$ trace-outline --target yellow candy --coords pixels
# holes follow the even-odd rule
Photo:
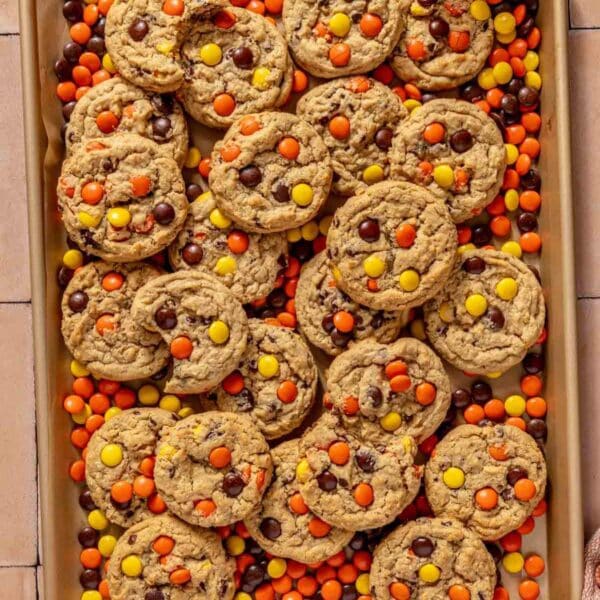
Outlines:
[[[117,541],[115,537],[111,535],[105,535],[100,538],[98,542],[98,549],[103,557],[107,558],[111,556]]]
[[[118,465],[122,462],[123,458],[123,454],[121,446],[117,444],[106,444],[102,449],[100,455],[101,460],[104,465],[110,467],[114,467]]]
[[[212,200],[213,196],[212,197],[212,192],[208,191],[207,191],[198,196],[195,200],[195,202],[202,203],[207,201]]]
[[[506,252],[504,253],[510,254],[520,259],[522,255],[522,250],[520,244],[515,241],[506,241],[501,247],[501,251]]]
[[[518,148],[513,144],[505,144],[506,162],[509,166],[510,165],[514,164],[518,158],[519,154]]]
[[[217,207],[210,212],[209,217],[210,222],[216,227],[220,229],[224,229],[228,228],[231,224],[231,220],[227,217],[226,217]]]
[[[234,600],[253,600],[253,597],[250,595],[244,592],[239,592],[235,595]]]
[[[73,249],[69,249],[63,256],[63,264],[68,268],[73,270],[79,268],[83,263],[83,255],[80,250]]]
[[[78,218],[81,224],[88,229],[97,227],[101,220],[101,216],[96,216],[84,211],[80,211],[78,214]]]
[[[113,227],[117,228],[121,228],[125,227],[129,224],[131,220],[131,214],[127,209],[120,207],[109,209],[107,213],[107,220]]]
[[[129,555],[122,560],[121,565],[121,569],[124,574],[129,577],[139,577],[143,570],[143,565],[141,560],[138,556],[134,555]]]
[[[357,592],[362,595],[367,595],[370,591],[370,580],[369,573],[362,573],[356,580],[355,585]]]
[[[87,404],[85,404],[84,409],[78,413],[72,415],[72,419],[76,424],[83,425],[92,413],[91,407]]]
[[[400,414],[392,410],[380,419],[380,425],[385,431],[392,432],[396,430],[400,427],[402,423],[402,419]]]
[[[275,356],[270,354],[266,354],[259,357],[257,366],[259,372],[264,378],[269,379],[275,376],[279,371],[279,362]]]
[[[476,246],[472,243],[469,243],[458,246],[457,251],[458,254],[461,255],[466,252],[469,251],[476,249]]]
[[[529,50],[526,55],[523,59],[523,63],[527,71],[535,71],[539,67],[540,61],[539,56],[536,52]]]
[[[439,165],[434,168],[433,174],[434,180],[438,185],[444,189],[450,189],[454,183],[454,173],[452,169],[449,165]]]
[[[294,186],[291,193],[292,199],[296,204],[302,207],[308,206],[312,203],[314,195],[313,189],[310,185],[303,183]]]
[[[479,84],[481,88],[485,90],[489,90],[493,88],[497,85],[492,68],[484,68],[479,74],[477,79]]]
[[[180,411],[181,407],[181,402],[177,396],[173,395],[166,395],[159,401],[159,407],[165,410],[172,412],[176,412]]]
[[[500,12],[494,19],[494,29],[500,34],[510,34],[515,30],[516,26],[516,20],[512,13],[508,12]]]
[[[117,70],[109,54],[107,53],[103,56],[102,61],[102,65],[105,70],[112,74],[116,73]]]
[[[200,58],[205,65],[211,66],[215,66],[221,62],[222,58],[222,51],[219,45],[214,43],[210,43],[202,46],[200,50]]]
[[[522,396],[518,395],[511,395],[505,399],[504,405],[506,412],[509,416],[515,417],[519,417],[525,412],[526,408],[526,400]]]
[[[384,273],[385,269],[385,262],[381,258],[376,255],[371,255],[363,260],[363,268],[367,276],[373,278],[378,278]]]
[[[296,478],[299,482],[304,483],[310,478],[312,471],[309,464],[307,460],[304,459],[299,462],[296,468]]]
[[[229,274],[235,273],[237,269],[237,263],[234,257],[229,256],[225,256],[219,258],[214,268],[214,272],[222,276]]]
[[[439,312],[440,319],[444,322],[448,324],[453,322],[454,318],[454,308],[452,304],[448,302],[444,302],[440,307]]]
[[[333,219],[333,215],[328,215],[324,217],[319,221],[319,230],[322,235],[327,235]]]
[[[235,535],[227,538],[226,542],[226,546],[228,553],[232,556],[238,556],[242,554],[245,550],[245,544],[244,539],[239,536]]]
[[[90,373],[85,367],[85,366],[80,363],[76,360],[72,360],[70,364],[70,368],[71,374],[75,377],[87,377]]]
[[[287,240],[291,243],[295,243],[301,240],[302,238],[302,232],[300,228],[293,228],[295,229],[288,230],[286,233]]]
[[[498,84],[503,85],[507,83],[512,79],[513,75],[513,70],[510,64],[504,61],[499,61],[493,68],[493,74],[494,78]]]
[[[269,77],[270,79],[271,72],[268,68],[264,67],[259,67],[254,71],[252,79],[252,84],[255,88],[263,90],[268,89],[270,86]]]
[[[275,558],[270,560],[267,566],[267,572],[269,576],[273,579],[277,579],[283,576],[286,572],[287,566],[287,562],[283,559],[279,558]]]
[[[419,572],[419,576],[421,580],[427,583],[436,583],[440,579],[441,573],[440,569],[432,563],[428,563],[420,567]]]
[[[199,164],[201,159],[201,153],[199,149],[195,147],[189,147],[184,164],[186,168],[192,169],[196,168]]]
[[[318,237],[319,233],[319,224],[315,221],[311,221],[302,226],[301,230],[302,238],[307,241],[312,241]]]
[[[383,168],[379,165],[375,164],[377,165],[372,165],[366,168],[363,173],[363,179],[367,185],[371,185],[382,181],[385,176]]]
[[[229,338],[230,331],[228,325],[222,321],[218,320],[211,323],[208,330],[208,334],[210,339],[216,344],[220,345],[226,343]]]
[[[194,410],[192,406],[187,406],[182,408],[182,409],[178,411],[177,415],[182,419],[186,418],[193,414],[194,414]]]
[[[420,281],[420,276],[414,269],[409,269],[402,272],[399,277],[399,283],[403,290],[410,292],[416,290],[419,285]]]
[[[480,294],[471,294],[465,301],[465,307],[468,313],[473,316],[476,317],[482,316],[486,312],[488,303],[485,297]]]
[[[518,209],[519,205],[519,195],[517,191],[513,189],[511,189],[505,192],[504,201],[507,210],[512,212]]]
[[[422,104],[420,101],[413,99],[408,99],[403,102],[403,103],[406,109],[411,113],[422,106]]]
[[[413,438],[409,437],[410,436],[406,436],[402,438],[402,443],[404,450],[407,454],[412,454],[415,449],[416,451]]]
[[[496,33],[496,40],[501,43],[504,44],[508,45],[509,44],[516,39],[517,35],[517,34],[516,30],[513,30],[513,31],[507,34]]]
[[[488,373],[486,376],[487,378],[492,379],[496,379],[500,378],[503,374],[503,372],[497,371],[496,372]]]
[[[457,489],[461,488],[464,484],[465,480],[465,476],[463,471],[456,467],[450,467],[444,472],[443,476],[443,480],[446,486],[452,489]]]
[[[424,323],[423,319],[416,319],[410,323],[410,332],[412,336],[422,341],[424,341],[426,338]]]
[[[89,513],[88,518],[88,523],[92,528],[96,530],[101,531],[105,529],[109,526],[109,521],[101,510],[95,509]]]
[[[488,4],[483,0],[476,0],[471,3],[470,8],[470,13],[473,18],[479,21],[484,21],[488,20],[491,16],[491,11]]]
[[[173,457],[176,453],[177,449],[169,444],[164,443],[160,446],[158,454],[161,457],[165,458],[169,458]]]
[[[333,277],[337,282],[341,281],[342,278],[340,270],[336,266],[332,267],[331,272]]]
[[[141,404],[148,406],[152,406],[157,404],[159,400],[160,396],[160,392],[154,385],[147,384],[138,389],[138,398]]]
[[[335,13],[331,18],[328,23],[330,31],[337,37],[345,37],[349,33],[352,23],[350,18],[346,14],[342,13]]]
[[[121,412],[122,412],[122,409],[118,407],[114,406],[112,407],[111,407],[105,412],[104,416],[105,422],[107,422]]]
[[[521,553],[517,552],[506,553],[502,560],[503,566],[506,571],[513,574],[519,573],[522,571],[524,564],[524,559]]]
[[[161,42],[156,45],[156,50],[162,54],[165,55],[169,55],[173,50],[175,46],[173,43],[167,42]]]
[[[513,299],[516,295],[518,291],[518,284],[516,280],[512,278],[504,278],[497,283],[495,290],[497,296],[504,300],[508,301]]]
[[[526,73],[524,80],[527,86],[536,90],[540,90],[542,86],[542,79],[539,73],[533,71],[529,71],[531,72]]]
[[[88,590],[83,592],[80,598],[80,600],[103,600],[103,598],[99,591],[93,590]]]
[[[412,16],[419,17],[426,16],[430,14],[427,8],[426,8],[422,6],[416,1],[414,1],[411,5],[410,9]]]

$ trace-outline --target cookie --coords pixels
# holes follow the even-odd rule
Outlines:
[[[296,478],[296,469],[299,459],[299,440],[289,440],[272,449],[271,453],[274,466],[273,480],[264,497],[260,509],[244,521],[251,536],[267,553],[305,563],[316,563],[327,559],[341,551],[352,539],[353,533],[329,525],[314,515],[306,505],[298,489]]]
[[[212,20],[197,21],[190,30],[182,46],[181,53],[186,73],[186,83],[179,94],[188,113],[196,120],[210,127],[227,128],[242,116],[271,109],[280,105],[287,100],[291,92],[293,65],[288,54],[286,41],[275,25],[261,15],[241,8],[229,8],[213,16]]]
[[[163,436],[159,445],[155,471],[157,489],[172,512],[191,524],[208,527],[229,525],[245,518],[256,510],[270,481],[272,473],[272,462],[268,445],[261,433],[247,416],[213,411],[191,416],[179,422]]]
[[[473,0],[454,0],[450,2],[433,1],[422,2],[415,0],[410,3],[410,8],[404,10],[406,18],[406,26],[392,55],[390,63],[397,76],[403,81],[415,84],[421,89],[431,91],[452,89],[472,79],[483,67],[493,47],[494,39],[494,28],[490,10],[485,6],[483,12],[474,16],[470,10]]]
[[[131,307],[135,294],[144,284],[160,276],[160,270],[143,263],[120,264],[100,262],[88,263],[76,271],[65,290],[62,299],[62,334],[66,345],[71,354],[91,372],[94,377],[120,381],[127,381],[148,377],[160,371],[167,364],[169,356],[168,348],[158,334],[149,332],[142,328],[131,314]]]
[[[367,186],[388,178],[390,173],[390,149],[399,124],[408,116],[408,112],[397,95],[391,89],[372,79],[360,76],[350,78],[339,79],[320,85],[302,97],[298,104],[297,114],[313,125],[323,138],[331,154],[334,172],[333,190],[342,195],[352,195]]]
[[[413,597],[423,600],[457,599],[492,600],[496,584],[496,564],[481,540],[459,522],[451,519],[420,518],[396,529],[381,541],[375,550],[370,576],[371,592],[374,600],[389,600]]]
[[[424,313],[427,336],[438,353],[451,364],[457,368],[470,373],[489,374],[505,371],[522,360],[530,347],[534,345],[543,331],[545,319],[545,305],[541,286],[527,264],[509,254],[494,250],[473,250],[462,255],[443,293],[425,305]]]
[[[300,336],[291,329],[268,324],[258,319],[249,319],[248,324],[248,344],[236,370],[225,378],[216,391],[216,402],[219,410],[246,413],[261,431],[266,439],[275,439],[287,434],[300,425],[310,410],[315,396],[318,377],[317,368],[310,350]]]
[[[236,122],[228,131],[224,139],[216,144],[212,154],[209,184],[220,210],[249,232],[269,232],[282,231],[299,226],[311,220],[319,211],[328,197],[333,174],[329,153],[323,140],[307,122],[291,114],[270,112],[247,116]]]
[[[231,600],[235,592],[234,574],[235,562],[227,556],[217,535],[210,531],[192,527],[169,515],[150,518],[135,525],[123,533],[119,539],[112,554],[107,574],[108,586],[112,600],[212,600],[216,598],[223,600]]]
[[[359,531],[381,527],[393,521],[414,498],[419,490],[422,468],[413,463],[417,449],[414,441],[411,437],[395,438],[374,445],[360,439],[345,429],[339,419],[332,414],[325,414],[302,437],[300,445],[300,460],[297,467],[297,479],[300,484],[299,490],[309,508],[323,520],[333,526],[352,531]]]
[[[438,444],[425,469],[425,486],[427,497],[433,511],[437,517],[458,519],[483,539],[496,540],[521,526],[544,496],[547,476],[545,460],[535,440],[528,434],[516,427],[509,425],[484,426],[462,425],[449,432]]]
[[[348,428],[364,439],[372,443],[378,440],[385,440],[392,436],[412,436],[420,443],[434,433],[443,421],[450,405],[451,395],[450,381],[441,361],[428,346],[413,338],[402,338],[388,345],[371,340],[360,342],[336,358],[328,369],[327,384],[330,403],[341,415]]]
[[[126,133],[136,133],[155,142],[172,158],[181,166],[184,162],[188,146],[188,133],[186,120],[180,105],[171,96],[148,93],[120,77],[114,77],[90,89],[76,104],[70,117],[65,138],[68,154],[77,145],[95,139]]]
[[[175,270],[194,270],[214,275],[220,282],[230,289],[234,296],[242,303],[247,303],[267,296],[274,288],[278,273],[283,267],[287,250],[287,240],[283,233],[265,234],[248,233],[238,228],[217,208],[212,194],[208,192],[197,197],[190,205],[187,219],[183,228],[169,249],[169,261]]]
[[[349,200],[336,212],[327,236],[327,250],[338,286],[357,302],[375,309],[393,311],[404,310],[421,304],[436,295],[446,283],[454,265],[457,245],[456,229],[443,203],[424,188],[409,183],[388,181],[373,185]]]
[[[144,259],[162,250],[173,240],[185,221],[188,208],[181,171],[174,160],[165,156],[158,144],[135,134],[122,134],[86,142],[80,145],[63,163],[58,185],[58,203],[64,225],[70,237],[84,252],[98,256],[108,261],[127,262]]]
[[[182,394],[203,393],[217,386],[225,376],[236,367],[246,347],[247,333],[247,318],[242,306],[229,290],[213,277],[199,272],[182,271],[156,278],[145,285],[136,294],[132,308],[133,317],[145,329],[161,336],[168,346],[173,361],[172,370],[164,388],[167,393]]]
[[[506,166],[506,152],[502,135],[496,124],[483,110],[468,102],[451,99],[439,99],[430,101],[411,113],[410,117],[402,123],[393,141],[391,174],[393,178],[408,180],[423,186],[437,197],[445,201],[454,223],[460,223],[480,213],[494,198],[501,187]]]
[[[207,18],[226,4],[225,0],[173,0],[166,2],[162,0],[115,0],[106,16],[105,35],[106,48],[118,72],[126,79],[146,90],[161,93],[174,91],[180,88],[184,81],[184,69],[180,59],[180,47],[187,34],[193,20]]]
[[[86,459],[86,482],[96,506],[101,509],[111,522],[123,527],[129,527],[156,514],[159,499],[156,492],[153,474],[157,442],[160,435],[177,422],[177,418],[173,413],[157,408],[137,408],[121,412],[113,417],[94,433],[88,446],[88,453]]]
[[[283,22],[288,43],[295,60],[300,66],[316,77],[332,78],[361,73],[371,70],[381,63],[394,49],[405,26],[406,16],[403,7],[409,0],[337,0],[324,2],[319,0],[296,0],[283,3]]]
[[[355,302],[344,292],[339,289],[328,265],[325,253],[321,252],[302,267],[299,279],[295,299],[298,323],[301,331],[311,344],[319,348],[329,355],[338,355],[357,341],[372,337],[383,343],[388,343],[396,339],[407,319],[406,312],[390,312],[374,310]]]

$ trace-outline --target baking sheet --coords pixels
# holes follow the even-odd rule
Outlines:
[[[54,96],[55,82],[52,66],[68,36],[59,1],[20,0],[24,106],[26,141],[34,331],[40,498],[42,576],[40,582],[40,595],[49,600],[80,598],[77,532],[84,525],[85,517],[78,505],[76,488],[68,476],[66,467],[77,456],[69,441],[70,420],[62,409],[62,399],[70,386],[69,359],[60,337],[60,293],[55,276],[65,248],[65,235],[56,210],[55,188],[62,155],[60,102]],[[545,398],[549,407],[547,452],[551,485],[551,502],[547,518],[536,520],[536,533],[524,538],[524,551],[540,551],[547,544],[548,569],[541,582],[543,599],[562,600],[579,598],[581,589],[583,538],[582,529],[577,391],[575,303],[569,138],[569,120],[566,35],[567,29],[566,0],[547,0],[541,4],[538,20],[544,37],[541,49],[541,72],[544,82],[542,93],[542,152],[540,165],[543,181],[542,193],[544,201],[540,219],[540,230],[544,243],[541,259],[541,268],[549,310]],[[518,392],[519,366],[512,373],[493,383],[494,391],[501,396]],[[520,578],[516,576],[503,576],[503,582],[513,591]],[[194,128],[197,146],[206,144],[201,128]]]

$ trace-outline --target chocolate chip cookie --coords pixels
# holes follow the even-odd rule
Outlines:
[[[287,434],[300,425],[310,410],[315,396],[318,376],[316,364],[308,347],[299,335],[290,329],[268,324],[257,319],[249,319],[248,324],[248,344],[236,370],[225,378],[216,391],[218,409],[225,411],[247,413],[267,439],[275,439]]]
[[[308,507],[323,520],[333,526],[352,531],[360,531],[380,527],[392,522],[415,497],[419,488],[423,469],[413,463],[417,448],[411,437],[396,438],[374,445],[357,437],[345,429],[339,419],[334,414],[324,414],[315,425],[303,435],[300,445],[300,460],[297,467],[296,476],[300,486],[299,490]]]
[[[156,278],[145,285],[136,294],[132,308],[133,317],[144,329],[160,335],[168,346],[173,361],[172,370],[165,386],[166,393],[184,394],[203,393],[217,386],[225,376],[237,366],[246,347],[247,333],[247,318],[242,306],[229,290],[213,277],[200,272],[183,271]]]
[[[95,503],[104,513],[111,522],[123,527],[129,527],[157,513],[156,505],[157,496],[154,480],[154,467],[157,441],[160,435],[177,422],[177,418],[173,413],[157,408],[136,408],[122,412],[113,417],[94,433],[89,443],[86,461],[86,482]]]
[[[212,19],[195,22],[188,33],[181,49],[182,59],[186,73],[186,82],[179,94],[188,113],[196,120],[210,127],[227,128],[243,115],[269,110],[284,103],[291,94],[293,66],[288,54],[286,41],[273,23],[262,16],[241,8],[229,8],[216,14]]]
[[[325,253],[320,253],[303,266],[298,283],[295,299],[298,322],[301,331],[311,343],[330,355],[338,355],[355,342],[371,337],[383,343],[389,343],[396,339],[407,319],[407,312],[390,312],[374,310],[355,302],[344,292],[339,289],[328,265]]]
[[[171,96],[148,93],[120,77],[114,77],[90,89],[76,104],[70,117],[65,138],[68,154],[76,145],[95,139],[126,133],[135,133],[156,142],[163,150],[181,166],[185,158],[188,146],[188,135],[187,124],[181,106]]]
[[[135,134],[122,134],[89,141],[79,145],[63,163],[58,185],[58,204],[65,227],[70,237],[83,251],[100,257],[107,261],[128,262],[149,257],[166,247],[175,237],[185,220],[188,208],[181,171],[174,160],[165,156],[158,144]]]
[[[333,191],[343,195],[351,195],[367,186],[390,177],[390,149],[399,124],[408,116],[408,112],[397,95],[381,83],[363,76],[343,79],[337,79],[314,88],[301,99],[297,108],[298,115],[310,122],[323,138],[331,154],[334,172]]]
[[[114,600],[212,600],[218,598],[222,600],[231,600],[235,592],[234,574],[235,562],[227,556],[217,535],[211,531],[191,527],[169,514],[144,520],[125,531],[118,541],[113,552],[107,574],[110,597]]]
[[[376,67],[389,55],[398,42],[401,33],[405,26],[406,17],[404,7],[409,0],[334,0],[330,1],[306,0],[296,0],[292,2],[284,2],[283,21],[289,46],[296,62],[314,76],[324,78],[331,78],[366,72]]]
[[[387,181],[372,186],[352,198],[337,210],[327,236],[327,250],[338,286],[357,302],[375,309],[393,311],[404,310],[421,304],[436,295],[445,284],[455,262],[457,239],[456,231],[444,203],[424,188],[409,183]]]
[[[494,28],[489,7],[475,7],[475,11],[469,10],[474,0],[455,0],[443,2],[437,0],[425,2],[413,0],[405,11],[406,26],[392,55],[391,66],[402,81],[413,83],[423,90],[445,90],[454,88],[471,79],[482,69],[493,47],[494,39]]]
[[[534,274],[524,262],[506,253],[493,250],[474,250],[463,254],[442,294],[425,305],[424,312],[427,335],[437,352],[452,365],[469,373],[490,374],[505,371],[522,360],[530,347],[534,345],[542,332],[545,320],[545,306],[542,289]]]
[[[265,494],[259,511],[246,518],[245,523],[253,539],[266,551],[272,554],[305,563],[313,563],[325,560],[342,550],[352,539],[353,533],[329,525],[313,514],[304,501],[298,489],[299,485],[296,480],[296,469],[299,459],[299,440],[289,440],[271,450],[274,467],[273,481]]]
[[[394,436],[413,436],[419,443],[434,433],[444,419],[450,405],[451,391],[450,382],[441,361],[428,346],[413,338],[402,338],[388,345],[369,340],[358,343],[333,361],[328,372],[327,385],[329,401],[341,415],[347,427],[361,437],[373,443]]]
[[[545,460],[536,442],[530,435],[511,425],[484,426],[462,425],[451,431],[436,447],[435,453],[426,465],[425,482],[427,497],[432,509],[437,517],[458,519],[485,540],[496,540],[522,525],[544,496],[547,475]]]
[[[240,302],[245,303],[265,297],[273,290],[278,273],[284,264],[287,251],[287,240],[283,233],[265,234],[248,233],[237,227],[217,208],[213,195],[207,191],[194,200],[189,207],[188,217],[183,228],[169,249],[169,261],[175,270],[194,270],[212,274],[229,289]]]
[[[423,186],[436,196],[445,201],[454,222],[460,223],[480,213],[494,198],[500,189],[506,165],[506,153],[502,135],[496,124],[483,110],[468,102],[451,99],[438,99],[429,102],[411,113],[410,117],[402,123],[393,141],[391,174],[393,178],[408,180]]]
[[[372,594],[376,600],[388,600],[413,597],[425,600],[437,600],[443,598],[470,598],[480,600],[492,600],[496,584],[496,568],[494,560],[478,537],[459,522],[451,519],[420,518],[396,529],[381,541],[375,550],[370,578]]]
[[[256,232],[268,232],[281,231],[299,226],[311,220],[325,203],[330,190],[333,173],[329,153],[323,140],[307,122],[291,114],[269,112],[244,117],[235,123],[228,131],[224,139],[216,144],[212,156],[212,166],[209,183],[218,205],[223,212],[246,230]]]
[[[233,413],[208,412],[188,417],[178,423],[162,437],[158,449],[155,474],[157,488],[171,511],[189,523],[205,527],[230,525],[256,511],[272,476],[272,462],[267,442],[248,416]]]
[[[131,307],[135,294],[146,283],[160,276],[160,270],[143,263],[119,264],[98,261],[88,264],[77,270],[64,292],[62,300],[62,334],[68,351],[97,378],[105,378],[118,381],[125,381],[148,377],[158,372],[167,364],[169,355],[168,348],[159,335],[144,330],[131,314]]]

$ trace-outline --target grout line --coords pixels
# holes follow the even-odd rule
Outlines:
[[[600,300],[600,296],[578,296],[577,298],[578,302],[580,300]]]
[[[18,32],[1,32],[0,35],[0,37],[19,37],[20,33]]]
[[[31,305],[31,300],[4,300],[0,301],[0,306],[7,305]]]
[[[0,571],[5,571],[13,569],[34,569],[34,570],[40,565],[34,564],[28,564],[24,565],[14,565],[0,566]]]
[[[569,27],[569,31],[595,31],[600,30],[600,25],[594,26],[576,26],[570,25]]]

